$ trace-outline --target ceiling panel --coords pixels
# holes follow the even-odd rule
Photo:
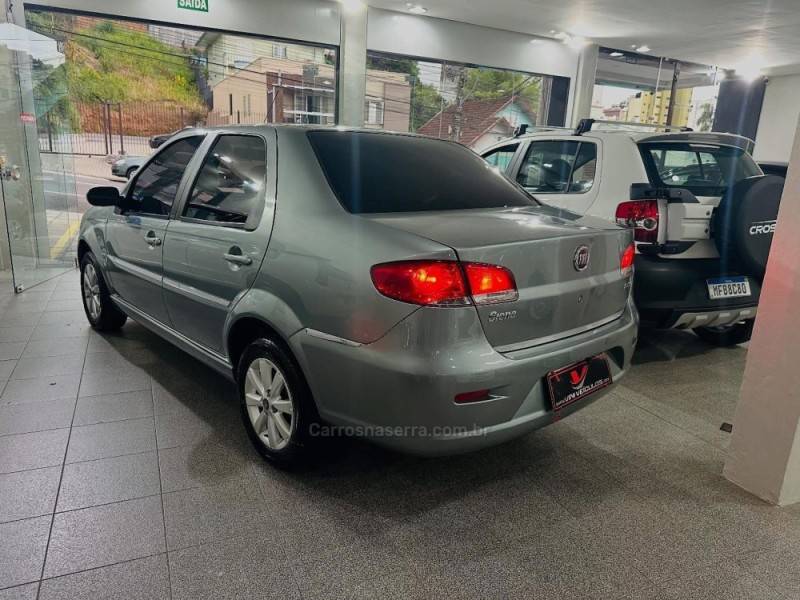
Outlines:
[[[414,0],[429,10],[428,15],[485,26],[537,35],[552,36],[551,31],[561,31],[588,38],[602,45],[618,48],[629,48],[644,44],[650,47],[653,55],[664,56],[732,68],[756,65],[783,70],[800,64],[800,0],[578,0],[557,2],[548,0]],[[368,0],[369,5],[392,10],[406,11],[406,0]]]

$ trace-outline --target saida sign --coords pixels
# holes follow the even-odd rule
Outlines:
[[[177,0],[177,4],[178,8],[203,12],[208,12],[208,4],[209,0]]]

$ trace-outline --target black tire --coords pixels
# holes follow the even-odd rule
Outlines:
[[[129,180],[130,180],[134,173],[135,173],[137,169],[138,168],[134,167],[129,169],[126,171],[126,179]]]
[[[693,330],[701,339],[710,344],[721,347],[729,347],[744,343],[750,340],[752,333],[755,320],[751,319],[746,321],[729,326],[716,328],[710,327],[697,328]]]
[[[311,426],[318,421],[316,408],[308,385],[300,369],[287,349],[269,339],[261,338],[251,343],[242,354],[237,369],[237,382],[242,420],[248,436],[256,449],[267,461],[281,468],[294,468],[305,464],[312,454]],[[256,372],[270,364],[281,376],[285,384],[277,398],[283,405],[288,399],[292,408],[291,419],[288,423],[287,414],[272,404],[266,407],[263,403],[263,395],[259,393],[255,400],[261,399],[261,405],[253,405],[253,396],[248,407],[248,394],[259,388],[247,376],[252,366]],[[273,417],[261,417],[266,421],[257,432],[258,417],[269,410]],[[281,436],[278,420],[291,432],[288,437]],[[273,442],[272,433],[278,433],[279,439],[277,443]],[[262,384],[268,379],[262,376]],[[275,429],[271,433],[270,425]]]
[[[125,323],[128,317],[113,303],[101,270],[93,253],[87,252],[81,260],[81,294],[84,311],[91,326],[98,331],[114,331],[120,329]],[[96,298],[99,302],[99,312],[95,311],[91,299],[93,295],[92,290],[86,291],[90,286],[91,277],[90,270],[95,273],[97,285],[96,290],[97,294]]]

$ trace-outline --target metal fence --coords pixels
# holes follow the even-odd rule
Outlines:
[[[152,136],[169,134],[188,126],[260,125],[270,121],[270,115],[265,112],[190,111],[183,107],[167,103],[107,103],[85,104],[76,103],[70,106],[69,118],[45,106],[37,107],[37,122],[40,151],[47,153],[102,156],[123,155],[145,156],[153,151],[149,143]],[[320,113],[285,111],[281,118],[284,123],[323,123],[328,116]]]
[[[92,104],[76,103],[71,106],[69,117],[59,114],[54,110],[37,110],[37,119],[39,146],[42,152],[84,155],[147,155],[152,151],[148,141],[151,136],[168,134],[190,125],[205,125],[207,118],[206,111],[194,111],[169,103],[96,103]]]

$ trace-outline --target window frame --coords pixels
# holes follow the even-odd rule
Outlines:
[[[581,138],[565,137],[558,138],[531,139],[528,144],[522,157],[516,169],[515,181],[532,195],[563,195],[578,196],[591,193],[595,188],[598,180],[597,173],[599,173],[600,159],[599,144],[592,140],[588,140]],[[575,152],[571,161],[569,173],[566,182],[566,188],[562,191],[535,191],[521,183],[518,178],[535,144],[540,143],[552,143],[554,142],[561,143],[572,142],[577,144]],[[587,189],[579,192],[570,190],[572,179],[576,169],[576,162],[579,155],[584,144],[595,146],[595,159],[597,163],[596,174],[591,186]]]
[[[165,144],[145,162],[128,184],[124,192],[125,205],[122,209],[118,207],[114,210],[119,214],[129,214],[167,220],[171,219],[178,205],[182,203],[182,193],[188,177],[191,173],[193,165],[200,154],[209,137],[207,132],[198,130],[188,130],[178,137],[171,138],[168,144]],[[133,192],[140,177],[156,159],[173,146],[190,137],[200,137],[201,141],[191,159],[187,164],[177,186],[175,195],[168,214],[157,214],[134,209]]]
[[[268,199],[268,189],[270,177],[270,146],[266,136],[256,132],[219,131],[210,135],[206,141],[208,145],[202,153],[202,159],[198,162],[190,182],[186,182],[186,187],[181,199],[180,205],[175,214],[175,219],[183,222],[210,226],[249,231],[255,231],[261,221],[265,211]],[[223,137],[252,137],[261,140],[264,146],[265,167],[264,184],[260,196],[261,200],[258,209],[249,214],[245,223],[229,223],[195,218],[186,216],[192,192],[193,192],[208,158],[218,142]]]
[[[487,157],[507,150],[508,149],[513,148],[511,158],[502,173],[507,173],[511,172],[520,149],[521,143],[517,141],[512,143],[508,143],[490,149],[481,154],[481,158],[488,163]],[[492,165],[490,166],[496,167],[496,165]]]

